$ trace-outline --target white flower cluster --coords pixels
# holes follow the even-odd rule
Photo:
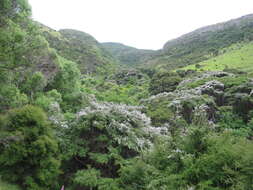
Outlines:
[[[68,126],[67,123],[64,118],[63,114],[62,114],[60,106],[58,102],[54,102],[50,104],[49,109],[49,119],[54,125],[59,126],[65,128],[69,127]]]
[[[202,117],[206,116],[207,117],[210,111],[214,111],[216,110],[209,107],[215,104],[212,97],[211,97],[223,92],[224,88],[224,84],[218,81],[214,80],[211,81],[209,81],[202,85],[193,89],[186,89],[176,90],[173,92],[166,93],[168,92],[166,92],[155,95],[147,99],[141,101],[145,105],[155,105],[156,103],[163,102],[168,105],[167,106],[169,110],[170,109],[174,114],[173,119],[177,118],[178,119],[182,118],[183,106],[183,102],[192,102],[194,109],[192,110],[194,115],[198,116],[200,113]],[[202,95],[206,94],[210,96],[209,97],[205,96]],[[212,73],[212,75],[218,74],[218,73]],[[220,73],[219,74],[223,74],[225,75],[227,73]]]
[[[220,71],[208,71],[210,72],[206,72],[198,76],[189,78],[186,79],[181,82],[180,83],[178,86],[178,88],[181,88],[187,85],[188,84],[201,80],[212,77],[222,77],[229,76],[231,77],[236,76],[234,74]]]
[[[149,147],[153,144],[151,142],[154,136],[154,135],[158,135],[162,133],[162,129],[152,127],[150,118],[145,115],[145,114],[141,112],[142,107],[138,106],[131,106],[123,104],[117,104],[105,102],[101,103],[95,101],[91,101],[89,106],[77,113],[77,117],[80,118],[87,116],[91,114],[97,114],[101,116],[105,117],[109,119],[109,123],[106,128],[109,133],[114,139],[119,144],[125,145],[132,149],[138,150],[139,151]]]

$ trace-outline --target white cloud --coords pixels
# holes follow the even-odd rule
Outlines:
[[[33,18],[38,21],[55,29],[70,28],[80,30],[88,33],[95,37],[99,42],[109,42],[107,41],[119,42],[139,48],[152,49],[157,49],[162,48],[163,44],[170,39],[175,38],[183,34],[203,26],[213,24],[252,13],[253,4],[253,0],[71,0],[29,0],[33,10]]]

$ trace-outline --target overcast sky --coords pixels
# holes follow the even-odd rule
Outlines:
[[[33,18],[38,21],[48,26],[57,30],[59,29],[68,28],[80,30],[90,34],[101,42],[118,42],[138,48],[151,49],[158,49],[162,48],[166,41],[177,37],[200,27],[221,22],[248,14],[253,13],[253,0],[70,0],[29,0],[33,10]]]

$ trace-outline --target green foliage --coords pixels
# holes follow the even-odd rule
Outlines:
[[[62,102],[62,96],[58,91],[54,89],[55,90],[52,90],[46,93],[46,95],[54,101],[59,102],[59,103]]]
[[[238,75],[234,77],[223,77],[219,79],[216,79],[221,82],[225,85],[226,90],[227,89],[229,89],[236,86],[239,86],[247,82],[248,82],[248,76],[246,75]]]
[[[124,105],[108,104],[101,104],[94,102],[87,108],[80,112],[78,118],[73,121],[69,127],[64,130],[64,140],[62,143],[63,153],[65,156],[64,169],[69,172],[65,174],[67,178],[66,181],[69,181],[69,176],[78,176],[78,182],[75,180],[73,181],[78,185],[88,186],[92,188],[99,185],[102,180],[104,188],[106,181],[119,177],[119,169],[123,160],[135,156],[148,147],[149,147],[151,136],[146,130],[150,127],[148,118],[140,112],[136,110],[133,110],[134,107]],[[90,176],[93,180],[79,180],[81,178],[89,178]],[[110,178],[105,181],[99,178]],[[80,184],[80,181],[82,181],[86,184]],[[81,173],[77,172],[81,169]]]
[[[232,112],[232,108],[230,107],[223,107],[221,108],[220,109],[219,118],[217,130],[219,131],[230,130],[234,135],[246,137],[251,137],[252,135],[252,124],[250,123],[248,124],[243,121],[243,118],[236,114]]]
[[[250,96],[246,94],[238,94],[240,93],[236,94],[235,99],[233,106],[233,108],[234,112],[241,116],[245,122],[248,122],[250,118],[250,114],[249,116],[250,111],[252,111],[253,107],[253,98]]]
[[[94,169],[89,169],[85,170],[82,170],[78,171],[75,175],[74,182],[74,184],[80,187],[94,189],[98,186],[99,180],[98,178],[100,177],[100,172]]]
[[[253,161],[247,160],[246,162],[245,158],[252,154],[249,147],[252,147],[252,143],[243,139],[234,139],[233,137],[225,135],[220,137],[210,137],[209,142],[208,152],[202,155],[195,160],[194,164],[187,168],[185,172],[187,180],[192,183],[195,183],[198,189],[208,188],[231,189],[251,189],[251,178],[249,173],[245,173],[241,167],[246,167],[251,171],[253,169],[246,166]]]
[[[164,124],[165,123],[169,123],[174,119],[174,115],[172,111],[172,110],[169,109],[168,106],[167,102],[161,101],[160,102],[156,102],[155,106],[154,104],[152,104],[150,105],[147,110],[147,115],[151,118],[152,122],[152,124],[156,126],[160,126]]]
[[[80,87],[80,71],[77,67],[77,65],[73,62],[69,61],[64,58],[60,57],[58,57],[58,65],[59,63],[60,70],[57,74],[54,80],[55,81],[51,83],[51,88],[56,89],[60,92],[63,96],[78,91]]]
[[[41,109],[42,107],[45,111],[49,111],[49,109],[51,104],[56,102],[58,103],[62,103],[62,97],[60,93],[56,90],[54,90],[56,89],[52,90],[44,94],[37,95],[39,96],[35,99],[34,104],[40,107]]]
[[[75,189],[82,188],[87,188],[93,190],[93,189],[104,190],[120,190],[116,181],[110,178],[105,178],[101,177],[101,173],[97,170],[93,169],[89,169],[85,170],[80,170],[75,174],[75,178],[73,179],[74,183]]]
[[[42,92],[44,88],[46,85],[46,81],[43,74],[40,72],[36,72],[31,76],[30,76],[26,79],[25,80],[23,85],[22,86],[22,91],[29,95],[32,99],[33,95],[39,92]]]
[[[14,108],[20,107],[28,103],[28,99],[26,95],[20,92],[20,90],[16,87],[12,85],[7,84],[2,84],[0,90],[0,112],[4,112],[7,110]]]
[[[184,149],[187,153],[191,154],[195,157],[197,158],[198,157],[202,154],[206,153],[208,145],[207,142],[207,135],[209,131],[207,129],[198,127],[199,128],[192,128],[188,135],[183,139],[183,143]]]
[[[216,78],[214,77],[208,77],[210,78],[205,78],[191,82],[183,86],[183,87],[191,89],[193,89],[200,86],[205,84],[207,82],[215,79],[216,81]]]
[[[29,16],[31,13],[31,7],[29,5],[27,0],[2,0],[0,3],[0,10],[1,17],[5,17],[13,19],[17,17],[18,16]]]
[[[136,85],[138,84],[131,84],[131,80],[129,83],[123,84],[119,84],[107,80],[94,77],[86,77],[82,79],[82,91],[89,94],[94,94],[97,99],[101,101],[113,102],[117,103],[121,103],[133,105],[138,105],[140,99],[143,99],[148,97],[149,93],[147,89],[148,89],[148,85],[146,79],[142,84]]]
[[[111,72],[115,69],[115,61],[113,57],[105,50],[103,46],[96,41],[92,36],[83,32],[69,29],[61,30],[57,32],[45,26],[41,26],[41,28],[43,35],[48,41],[51,47],[57,50],[57,53],[61,56],[76,63],[82,74],[89,74],[91,73],[100,75],[103,74],[107,74]]]
[[[79,92],[77,91],[72,93],[66,94],[64,95],[63,100],[61,104],[62,109],[65,111],[71,112],[74,113],[87,106],[88,104],[89,106],[89,96],[87,96],[87,94],[83,92]]]
[[[150,179],[152,178],[150,178],[154,173],[155,168],[146,164],[141,160],[137,159],[131,159],[133,160],[126,161],[125,165],[120,169],[120,176],[119,183],[121,188],[122,186],[122,189],[129,190],[145,190],[147,189],[147,185]]]
[[[20,190],[20,189],[17,185],[9,184],[0,180],[0,186],[1,190]]]
[[[58,148],[57,143],[52,136],[52,132],[48,123],[45,115],[41,109],[31,106],[27,106],[10,111],[2,123],[0,130],[1,130],[0,147],[0,172],[3,179],[12,182],[18,183],[26,189],[50,189],[50,186],[55,183],[55,180],[59,172],[58,168],[59,166],[59,161],[57,158]]]
[[[212,76],[205,78],[201,78],[201,77],[196,79],[191,82],[187,83],[180,87],[181,88],[187,88],[192,89],[200,86],[205,84],[205,83],[209,81],[216,80],[224,84],[225,90],[226,91],[232,91],[233,89],[233,87],[237,87],[247,82],[248,82],[249,79],[247,75],[244,75],[240,74],[238,75],[232,76],[216,77]],[[189,79],[191,79],[191,77],[186,77]]]
[[[153,150],[142,158],[142,163],[137,165],[136,162],[125,166],[122,169],[121,181],[126,182],[123,186],[127,189],[179,189],[186,190],[190,188],[199,190],[204,189],[239,189],[250,190],[252,187],[252,173],[253,169],[251,165],[252,161],[252,149],[253,143],[243,138],[237,137],[236,138],[229,134],[225,134],[217,135],[213,133],[207,132],[208,129],[194,127],[190,129],[189,133],[185,136],[163,141],[157,144]]]
[[[37,28],[31,20],[25,19],[21,24],[12,20],[7,19],[4,26],[0,28],[0,41],[1,45],[0,50],[0,71],[7,71],[12,72],[18,75],[19,73],[21,80],[21,84],[25,72],[27,68],[29,72],[30,71],[35,68],[40,61],[41,56],[44,56],[48,54],[48,44],[43,37],[38,34]]]
[[[137,105],[139,100],[146,97],[148,93],[145,87],[145,86],[126,85],[125,86],[121,85],[122,86],[116,85],[112,85],[109,89],[101,93],[98,92],[96,97],[98,98],[96,99],[103,101],[119,103],[123,103],[133,105]]]
[[[2,106],[0,110],[5,111],[12,108],[19,107],[29,102],[31,102],[36,94],[43,91],[52,75],[55,66],[52,59],[54,59],[49,51],[48,43],[37,32],[36,26],[29,20],[24,18],[21,24],[15,20],[6,19],[3,27],[0,27],[0,41],[1,45],[0,50],[0,79],[1,89],[0,96]]]
[[[156,51],[148,50],[137,49],[132,47],[126,46],[122,44],[118,43],[114,43],[108,42],[110,43],[104,43],[102,44],[105,48],[107,50],[116,58],[118,59],[119,63],[125,66],[128,66],[135,67],[139,65],[151,57],[155,52]]]
[[[25,57],[26,52],[28,47],[27,42],[26,35],[25,31],[20,28],[18,24],[15,23],[10,20],[8,20],[5,27],[1,27],[0,30],[0,41],[2,45],[1,44],[0,51],[0,56],[1,70],[9,70],[20,67],[21,66],[26,64]]]
[[[177,86],[181,81],[182,80],[180,76],[176,73],[164,71],[160,71],[162,72],[157,72],[152,78],[150,84],[150,86],[149,90],[151,93],[152,94],[158,94],[164,92],[170,92],[175,90]]]

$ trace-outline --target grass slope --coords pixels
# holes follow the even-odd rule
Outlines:
[[[253,71],[253,43],[251,42],[252,43],[238,44],[234,45],[226,49],[224,49],[225,53],[202,62],[193,65],[189,65],[189,66],[183,68],[183,70],[187,70],[189,69],[201,71],[217,71],[222,70],[226,68],[236,69],[252,73]]]

